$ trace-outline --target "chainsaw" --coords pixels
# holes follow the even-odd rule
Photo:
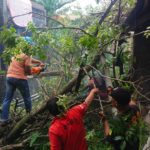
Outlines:
[[[34,66],[30,67],[30,69],[28,71],[27,73],[26,71],[27,75],[34,75],[32,76],[37,75],[41,74],[40,73],[45,71],[47,67],[47,65],[45,64],[43,65]]]
[[[32,75],[36,75],[40,74],[40,73],[45,71],[47,67],[47,65],[43,65],[41,66],[35,66],[31,67],[31,73]]]

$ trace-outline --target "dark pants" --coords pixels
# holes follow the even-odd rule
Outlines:
[[[8,120],[9,116],[9,112],[10,104],[13,98],[14,94],[17,88],[19,90],[24,100],[25,107],[27,112],[30,112],[32,108],[30,93],[28,84],[27,80],[23,79],[19,79],[11,77],[7,77],[9,78],[6,78],[6,92],[4,100],[3,99],[2,110],[1,119],[4,120]]]

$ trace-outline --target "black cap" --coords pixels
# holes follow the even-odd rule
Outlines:
[[[112,98],[116,100],[119,105],[124,106],[128,105],[131,99],[131,94],[127,89],[121,88],[120,87],[115,89],[114,89],[110,95],[112,96]]]
[[[52,116],[58,116],[56,115],[60,114],[60,112],[57,105],[58,98],[56,97],[52,98],[47,102],[47,109],[49,110],[50,114],[54,115]]]

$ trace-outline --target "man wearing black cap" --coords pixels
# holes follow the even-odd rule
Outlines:
[[[113,90],[111,94],[112,100],[112,106],[116,108],[118,112],[117,116],[114,118],[113,118],[112,122],[108,121],[105,116],[103,112],[100,112],[100,117],[103,123],[104,131],[107,141],[109,141],[113,146],[115,150],[138,150],[139,148],[139,139],[138,135],[139,131],[139,119],[140,115],[138,107],[136,105],[132,105],[130,104],[131,98],[131,94],[128,90],[121,88],[117,88]]]

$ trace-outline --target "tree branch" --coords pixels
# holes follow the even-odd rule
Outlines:
[[[64,24],[57,20],[52,18],[53,17],[50,17],[46,15],[41,14],[33,12],[30,12],[26,13],[18,15],[11,17],[8,18],[7,24],[12,20],[15,18],[20,17],[31,14],[35,14],[41,16],[42,16],[51,20],[58,23],[59,24],[63,26],[64,26]]]
[[[43,77],[56,76],[60,76],[63,72],[56,71],[52,71],[50,72],[43,72],[36,76],[33,76],[33,78],[39,78]]]
[[[102,23],[109,13],[111,9],[116,2],[118,0],[114,0],[113,2],[112,0],[109,6],[102,16],[99,21],[99,25],[98,24],[95,32],[94,35],[96,37],[99,31],[99,28],[98,28],[100,24],[101,26]]]
[[[116,2],[118,0],[115,0],[111,1],[111,2],[109,6],[99,21],[99,25],[103,24],[102,23],[109,13],[111,9]]]
[[[29,139],[28,138],[26,139],[20,143],[16,144],[7,145],[0,148],[0,150],[14,150],[18,149],[23,148]]]
[[[48,28],[36,28],[39,29],[52,30],[57,30],[57,29],[61,30],[66,29],[79,30],[88,35],[92,37],[94,37],[94,36],[82,29],[78,27],[68,27],[62,26],[64,27],[60,27]]]

